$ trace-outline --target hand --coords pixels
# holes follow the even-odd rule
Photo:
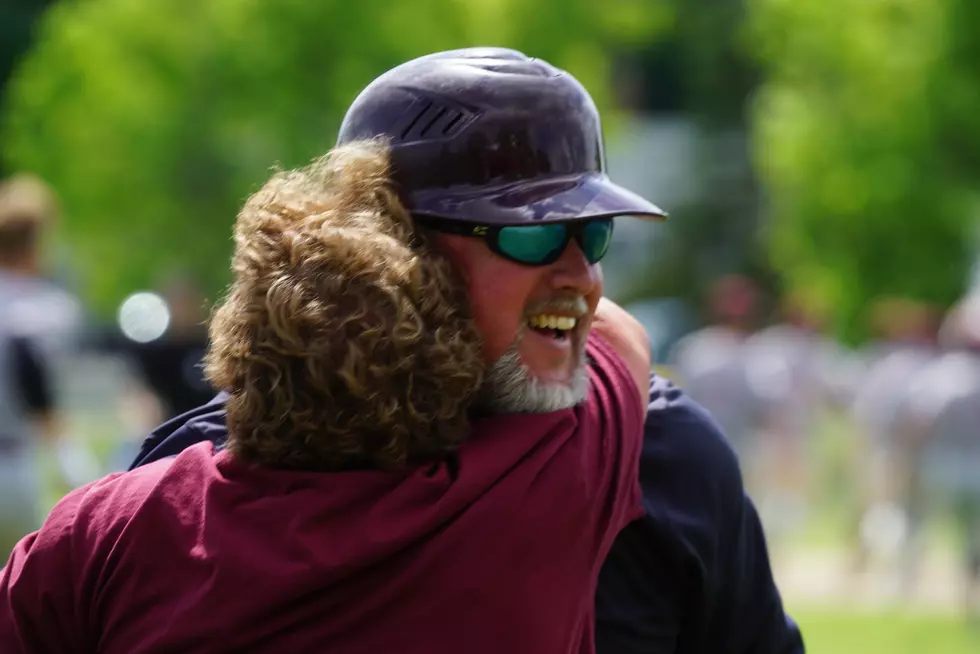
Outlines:
[[[635,382],[641,405],[645,407],[648,401],[651,369],[651,350],[649,336],[642,324],[630,314],[609,299],[602,298],[597,307],[591,328],[610,344],[623,360],[631,374]]]

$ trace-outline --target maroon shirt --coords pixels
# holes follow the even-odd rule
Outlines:
[[[594,590],[601,565],[619,529],[642,514],[637,470],[644,409],[627,368],[609,346],[593,337],[590,341],[592,391],[584,405],[555,413],[497,416],[480,420],[458,455],[458,471],[443,465],[400,473],[370,471],[315,473],[276,471],[247,465],[205,443],[193,446],[174,458],[108,477],[69,494],[55,507],[42,529],[20,542],[0,576],[0,650],[6,654],[65,651],[122,654],[161,652],[328,652],[332,654],[579,653],[593,651]]]

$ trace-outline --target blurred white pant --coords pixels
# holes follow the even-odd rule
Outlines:
[[[30,449],[26,448],[21,452],[0,454],[0,568],[4,565],[14,545],[24,536],[40,527],[40,480],[36,462]]]

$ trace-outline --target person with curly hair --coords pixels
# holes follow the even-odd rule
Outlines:
[[[604,173],[598,119],[588,94],[570,75],[514,52],[441,52],[397,67],[365,89],[348,112],[335,149],[304,169],[277,173],[241,208],[234,228],[233,283],[211,320],[206,376],[227,394],[227,441],[222,447],[201,442],[168,459],[107,477],[64,497],[39,531],[20,541],[0,575],[0,650],[7,652],[74,651],[286,652],[586,652],[594,649],[593,595],[600,565],[620,529],[642,514],[637,471],[650,369],[649,338],[636,320],[603,297],[600,262],[609,245],[614,214],[661,215],[660,209],[613,184]],[[512,98],[503,103],[484,80],[513,76]],[[469,97],[464,106],[445,98],[447,83]],[[470,114],[438,126],[454,107]],[[531,108],[548,106],[547,121]]]

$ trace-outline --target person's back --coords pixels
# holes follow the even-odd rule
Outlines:
[[[11,559],[11,576],[36,576],[41,588],[71,596],[72,617],[81,625],[70,640],[31,640],[55,651],[89,641],[98,632],[100,652],[165,651],[498,652],[576,652],[592,639],[591,591],[599,567],[618,531],[640,513],[636,470],[637,440],[616,438],[621,431],[638,432],[642,409],[634,392],[621,386],[629,377],[609,347],[598,343],[589,349],[597,361],[592,394],[583,406],[558,412],[481,418],[457,454],[440,464],[403,471],[348,471],[327,474],[272,470],[243,463],[226,451],[214,455],[210,444],[195,445],[178,456],[96,484],[63,500],[48,528],[70,528],[82,541],[57,544],[60,566],[21,567],[20,551]],[[18,602],[45,602],[41,594],[17,597]],[[612,387],[595,376],[605,373],[617,380]],[[628,425],[617,422],[624,409],[632,417]],[[30,544],[32,548],[53,546],[41,540]],[[616,451],[622,442],[633,451]]]

